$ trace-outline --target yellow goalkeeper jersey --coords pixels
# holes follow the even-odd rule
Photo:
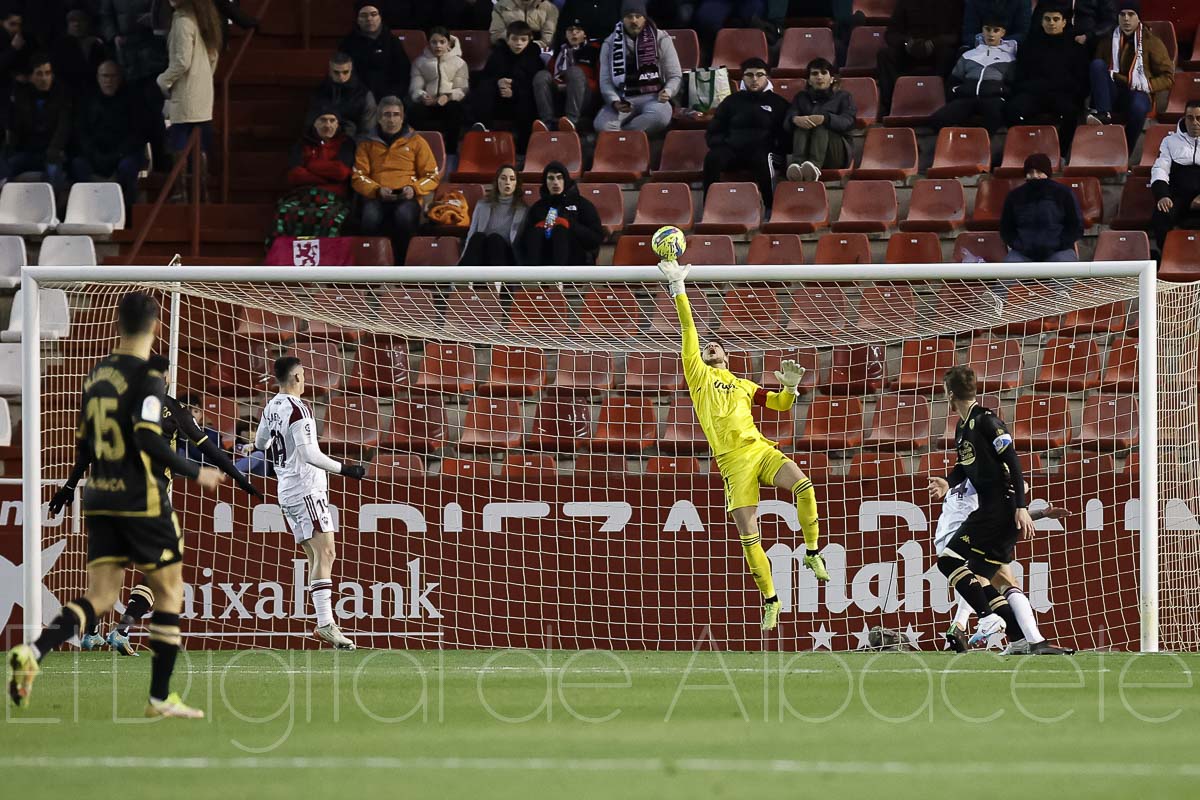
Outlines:
[[[768,392],[750,380],[733,375],[730,371],[709,366],[702,360],[698,333],[693,321],[689,302],[685,293],[674,296],[682,333],[682,359],[685,375],[697,418],[705,434],[714,457],[756,443],[776,444],[758,431],[752,412],[752,405],[756,400],[777,411],[789,411],[794,404],[795,396],[789,392]]]

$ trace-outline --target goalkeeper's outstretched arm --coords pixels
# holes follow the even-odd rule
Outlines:
[[[661,261],[658,266],[668,281],[670,290],[674,298],[681,329],[681,352],[684,369],[685,378],[690,386],[701,380],[708,369],[701,356],[699,338],[691,312],[685,284],[685,279],[690,267],[672,261]]]

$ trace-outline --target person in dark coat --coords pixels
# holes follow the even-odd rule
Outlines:
[[[775,163],[786,150],[787,142],[784,123],[788,107],[788,102],[770,89],[767,63],[760,58],[751,58],[741,64],[744,88],[732,94],[720,104],[708,126],[706,136],[708,148],[703,167],[703,184],[705,195],[712,184],[719,181],[723,172],[737,168],[749,169],[768,212],[772,206]]]
[[[391,96],[405,97],[409,92],[411,65],[401,41],[392,34],[378,4],[357,0],[357,17],[355,29],[341,41],[338,49],[350,55],[354,64],[354,71],[376,98]]]
[[[1032,18],[1032,7],[1031,0],[966,0],[964,7],[961,45],[969,50],[979,43],[983,24],[989,20],[1000,23],[1006,31],[1005,37],[1019,44],[1024,41],[1029,32]]]
[[[156,170],[168,169],[171,162],[166,145],[166,129],[162,112],[164,98],[156,82],[157,76],[166,70],[168,61],[166,37],[156,33],[152,15],[153,0],[103,0],[99,20],[100,35],[107,43],[121,68],[125,87],[141,99],[145,109],[157,108],[160,113],[147,113],[140,116],[146,126],[143,132],[150,144],[152,161]]]
[[[313,94],[309,106],[310,118],[317,110],[332,108],[336,110],[341,121],[340,131],[353,138],[360,132],[372,130],[376,120],[376,98],[359,78],[350,55],[338,51],[330,58],[328,74]]]
[[[1074,246],[1083,236],[1083,217],[1077,198],[1071,189],[1050,179],[1052,167],[1050,158],[1042,152],[1029,155],[1024,164],[1027,182],[1009,192],[1005,200],[1000,223],[1001,238],[1010,249],[1005,261],[1012,262],[1058,262],[1079,260]]]
[[[598,213],[593,205],[580,195],[576,184],[563,164],[553,160],[544,168],[540,198],[528,211],[520,241],[523,264],[531,266],[569,266],[594,264],[604,233]]]
[[[857,110],[851,93],[838,88],[836,70],[830,62],[819,57],[808,64],[808,80],[806,86],[796,94],[786,113],[783,125],[786,134],[792,138],[791,151],[788,156],[787,179],[791,181],[815,181],[820,179],[822,169],[843,169],[850,165],[852,151],[849,136],[854,129]]]
[[[147,112],[141,105],[140,100],[123,82],[120,67],[115,61],[107,60],[100,64],[96,73],[96,84],[77,105],[75,116],[75,134],[70,165],[70,178],[77,182],[113,180],[121,185],[128,215],[136,198],[138,174],[145,165],[145,126],[140,117]]]
[[[1075,0],[1073,13],[1072,28],[1075,41],[1084,46],[1088,53],[1093,53],[1099,41],[1110,39],[1117,25],[1117,0]]]
[[[527,23],[517,21],[509,24],[504,42],[495,45],[479,79],[478,86],[468,94],[469,113],[476,129],[485,130],[496,120],[506,120],[512,124],[516,147],[523,152],[528,144],[532,124],[538,117],[533,85],[535,76],[544,70],[539,48],[533,44],[533,31]]]
[[[25,172],[41,172],[56,189],[62,188],[65,181],[65,156],[73,120],[71,98],[65,86],[55,79],[53,68],[48,55],[43,53],[32,57],[29,82],[15,85],[12,120],[4,159],[0,159],[0,178],[13,178]]]
[[[108,56],[100,38],[92,34],[90,16],[80,8],[68,13],[66,34],[58,38],[51,47],[50,53],[57,77],[75,93],[87,91],[94,87],[97,69]]]
[[[1041,24],[1018,50],[1013,81],[1013,95],[1007,103],[1006,114],[1010,126],[1036,124],[1038,116],[1049,115],[1057,127],[1062,153],[1067,153],[1083,112],[1090,85],[1088,52],[1074,38],[1066,21],[1069,10],[1050,3],[1043,3],[1038,9]]]
[[[897,80],[901,75],[928,74],[946,76],[953,66],[958,53],[962,31],[963,7],[961,0],[899,0],[887,27],[885,37],[887,46],[878,52],[877,63],[881,110],[890,109],[892,94]]]

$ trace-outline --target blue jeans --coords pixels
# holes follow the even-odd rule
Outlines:
[[[1134,146],[1152,106],[1152,97],[1148,93],[1134,90],[1113,80],[1107,64],[1103,59],[1096,59],[1091,62],[1090,70],[1092,101],[1093,106],[1099,113],[1111,113],[1115,111],[1126,116],[1125,130],[1129,152],[1133,151]]]
[[[61,165],[54,163],[48,163],[45,151],[38,152],[30,151],[15,151],[6,158],[0,158],[0,178],[8,179],[15,178],[24,173],[31,172],[43,173],[45,181],[52,184],[57,192],[63,188],[65,175]]]
[[[1073,249],[1056,251],[1041,261],[1048,262],[1073,262],[1078,260],[1078,256]],[[1032,262],[1033,260],[1014,249],[1010,249],[1005,260],[1009,263],[1025,263]]]
[[[234,463],[235,467],[244,474],[249,475],[259,475],[269,477],[273,472],[267,459],[264,452],[260,451],[254,451],[251,455],[238,458]]]

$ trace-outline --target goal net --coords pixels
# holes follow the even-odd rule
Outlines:
[[[676,312],[665,287],[634,268],[604,270],[605,283],[396,283],[396,270],[375,281],[312,282],[297,268],[293,282],[259,283],[212,279],[138,284],[157,293],[163,307],[160,351],[173,355],[173,389],[231,452],[253,439],[275,357],[290,352],[302,360],[323,450],[337,459],[370,462],[366,481],[330,476],[330,498],[338,528],[333,607],[339,623],[362,647],[452,647],[851,650],[866,647],[871,627],[894,629],[913,647],[940,650],[954,599],[934,564],[932,537],[941,506],[927,496],[927,475],[944,475],[954,466],[953,423],[940,383],[947,367],[966,362],[977,372],[983,404],[994,408],[1014,431],[1035,511],[1049,504],[1069,510],[1069,518],[1040,520],[1034,540],[1018,544],[1015,568],[1047,637],[1078,648],[1137,649],[1141,630],[1140,592],[1138,280],[1134,277],[813,283],[800,267],[778,282],[738,280],[746,268],[697,270],[688,292],[701,336],[721,339],[735,372],[772,389],[780,360],[793,357],[808,369],[792,413],[755,409],[759,425],[817,484],[823,553],[833,579],[821,586],[801,564],[805,546],[789,494],[764,487],[760,509],[763,541],[784,608],[778,630],[765,638],[759,631],[760,604],[682,375]],[[227,483],[214,496],[181,479],[173,487],[186,542],[184,629],[193,647],[299,647],[313,644],[305,559],[284,525],[270,464],[238,455],[238,462],[267,497],[258,502]],[[1198,296],[1194,286],[1162,284],[1158,289],[1159,635],[1163,649],[1195,649],[1200,640],[1200,528],[1196,521]],[[59,483],[70,472],[80,380],[113,343],[116,303],[132,285],[43,281],[40,290],[64,292],[72,316],[69,338],[44,344],[41,375],[42,477]],[[85,535],[67,516],[48,520],[43,531],[45,586],[63,603],[85,585]]]

